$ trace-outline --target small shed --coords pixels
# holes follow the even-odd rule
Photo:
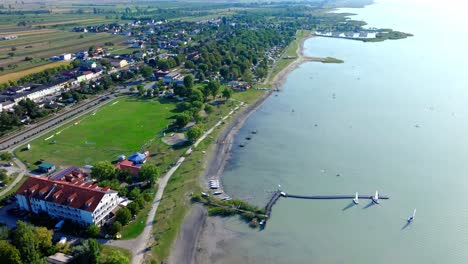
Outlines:
[[[55,170],[55,165],[47,162],[42,162],[38,167],[40,172],[47,173],[49,173]]]
[[[61,253],[57,253],[48,257],[47,258],[47,262],[51,264],[62,264],[73,263],[71,262],[75,259],[73,258],[75,257]]]

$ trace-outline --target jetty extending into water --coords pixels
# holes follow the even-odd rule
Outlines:
[[[287,198],[301,199],[318,200],[328,200],[347,199],[351,200],[357,197],[354,195],[316,195],[312,196],[300,195],[288,194],[280,190],[276,190],[273,194],[265,208],[266,213],[266,217],[265,224],[266,220],[270,218],[271,213],[273,205],[278,201],[280,197]],[[358,199],[365,199],[374,200],[376,196],[370,195],[358,195]],[[386,200],[389,199],[389,196],[379,195],[378,199]]]
[[[288,194],[284,193],[284,195],[280,195],[286,198],[308,199],[326,200],[343,199],[354,199],[356,195],[322,195],[312,196],[296,195]],[[373,199],[373,195],[358,195],[359,200],[360,199]],[[379,195],[378,199],[389,199],[389,197],[387,196],[383,196]]]

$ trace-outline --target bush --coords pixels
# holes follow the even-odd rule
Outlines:
[[[2,152],[4,153],[0,153],[0,159],[3,161],[11,161],[13,158],[13,154],[8,152]]]
[[[208,209],[208,214],[211,216],[221,216],[225,217],[235,215],[236,213],[237,212],[233,209],[221,207],[213,207]]]
[[[86,232],[89,237],[93,237],[94,238],[98,237],[98,236],[100,232],[100,227],[96,225],[93,224],[89,226],[88,227]]]
[[[132,215],[130,210],[128,208],[124,207],[120,209],[119,209],[116,214],[116,220],[123,224],[124,225],[128,224],[131,219],[132,219]]]
[[[132,215],[136,215],[140,212],[141,208],[140,207],[137,203],[133,202],[129,204],[128,203],[127,208],[130,210]]]
[[[142,195],[143,199],[147,202],[150,202],[153,198],[151,194],[149,193],[143,193],[143,197]]]
[[[206,104],[205,103],[204,109],[207,114],[209,114],[213,112],[214,111],[214,107],[212,105]]]
[[[122,228],[122,224],[118,221],[115,221],[111,226],[109,230],[112,235],[116,235],[114,234],[121,232]]]

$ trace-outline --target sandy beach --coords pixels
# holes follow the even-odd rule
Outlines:
[[[191,211],[185,220],[170,256],[169,263],[222,263],[222,257],[224,253],[226,241],[242,235],[225,228],[224,219],[220,217],[207,217],[206,209],[198,205],[193,207]],[[201,179],[203,186],[207,186],[208,181],[212,179],[220,180],[226,163],[230,157],[230,151],[232,147],[234,138],[249,116],[257,110],[274,91],[268,91],[254,103],[246,106],[245,108],[234,116],[232,122],[228,124],[220,134],[218,139],[214,147],[214,150],[206,166],[204,175]],[[298,56],[294,61],[272,78],[271,83],[273,87],[280,89],[290,72],[294,70],[306,61],[320,61],[321,58],[313,58],[304,56],[304,43],[310,36],[301,39],[296,52]]]

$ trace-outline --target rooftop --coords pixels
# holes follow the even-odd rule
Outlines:
[[[105,194],[110,193],[115,193],[117,192],[107,187],[103,188],[90,182],[85,182],[81,179],[73,182],[59,181],[55,181],[41,177],[29,177],[21,186],[16,193],[28,197],[55,203],[78,209],[85,210],[91,212],[93,212]]]

